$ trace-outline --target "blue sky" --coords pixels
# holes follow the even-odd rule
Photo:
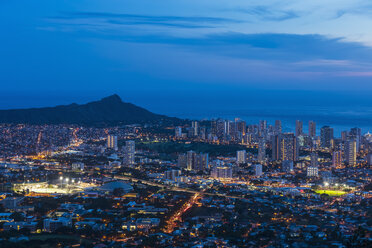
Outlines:
[[[160,0],[156,1],[138,0],[98,0],[72,1],[50,0],[1,0],[0,5],[0,27],[2,31],[0,42],[0,79],[2,90],[0,94],[2,108],[59,104],[83,101],[118,92],[124,99],[149,106],[148,99],[162,98],[161,101],[182,99],[186,102],[188,94],[197,100],[208,95],[212,103],[221,99],[225,94],[233,98],[238,92],[247,96],[253,92],[278,91],[308,91],[308,97],[319,91],[337,94],[333,92],[362,92],[361,97],[369,98],[372,88],[372,28],[372,2],[368,0],[314,0],[310,1],[288,0],[234,0],[186,0]]]

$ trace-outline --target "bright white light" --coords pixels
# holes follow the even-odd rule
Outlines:
[[[63,180],[63,177],[61,175],[60,180]]]
[[[326,182],[323,184],[327,187],[330,185],[328,184],[330,183]]]
[[[337,187],[340,185],[337,183],[334,185]]]
[[[66,182],[70,181],[69,180],[69,178],[66,178]]]

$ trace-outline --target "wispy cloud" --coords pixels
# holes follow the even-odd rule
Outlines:
[[[249,8],[238,8],[230,10],[242,13],[251,16],[253,16],[261,20],[268,21],[283,21],[291,19],[298,18],[299,16],[295,11],[291,10],[287,10],[275,9],[271,7],[267,6],[253,6]]]
[[[144,25],[149,26],[171,27],[180,28],[211,28],[229,23],[239,23],[240,21],[235,19],[215,17],[195,16],[165,16],[145,15],[123,14],[104,12],[71,12],[67,13],[63,13],[60,15],[46,18],[50,21],[63,22],[67,24],[71,23],[82,24],[87,22],[99,24],[99,23],[109,25],[117,25],[140,26]]]

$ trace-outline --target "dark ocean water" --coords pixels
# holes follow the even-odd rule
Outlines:
[[[269,124],[274,124],[276,119],[282,120],[283,131],[294,131],[295,120],[302,120],[304,124],[304,132],[307,132],[308,120],[316,121],[318,135],[322,126],[327,125],[334,127],[335,136],[340,136],[341,131],[348,130],[353,127],[360,127],[364,133],[372,130],[372,93],[360,91],[350,92],[300,91],[277,91],[272,90],[258,91],[237,90],[215,91],[211,88],[210,90],[160,91],[147,90],[132,92],[128,91],[102,92],[55,92],[32,94],[25,92],[9,92],[0,94],[0,109],[39,107],[51,106],[74,103],[84,103],[102,98],[111,94],[116,93],[120,95],[123,101],[133,103],[156,113],[182,118],[195,119],[202,119],[221,118],[228,119],[241,118],[251,124],[257,123],[261,120],[267,120]]]

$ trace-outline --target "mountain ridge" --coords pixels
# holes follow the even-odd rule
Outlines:
[[[52,107],[34,108],[20,109],[0,110],[0,123],[27,124],[81,124],[85,125],[108,124],[128,124],[152,122],[165,121],[174,121],[179,119],[153,113],[143,108],[130,103],[123,102],[121,98],[116,94],[94,101],[83,104],[74,103],[67,105],[60,105]]]

